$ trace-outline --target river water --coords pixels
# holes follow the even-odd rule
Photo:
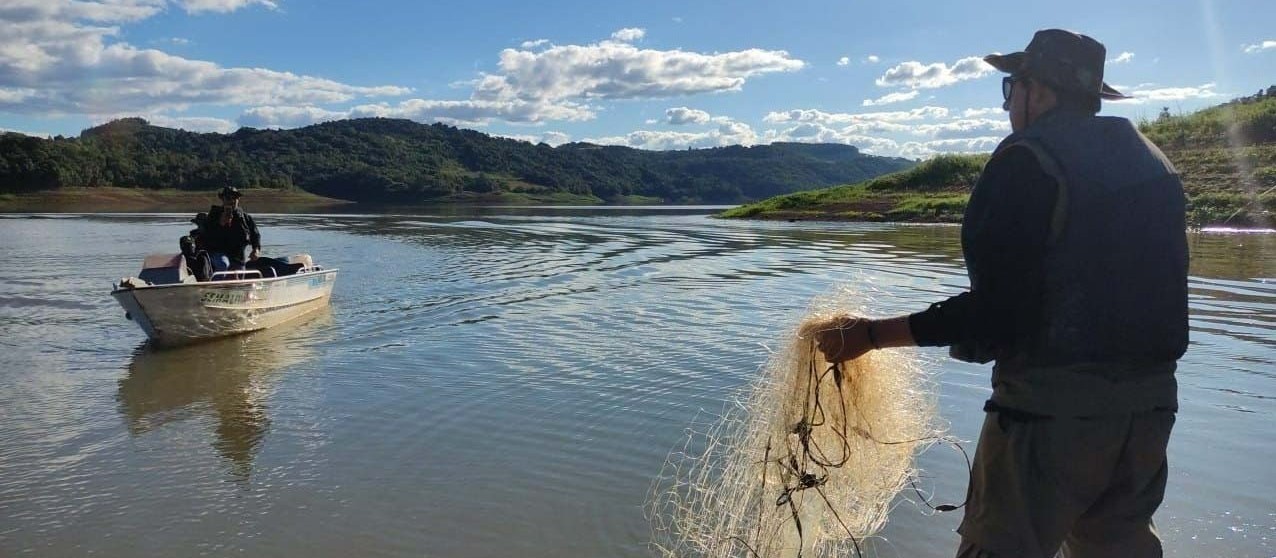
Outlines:
[[[258,216],[269,256],[309,251],[321,265],[341,268],[330,310],[293,326],[175,350],[153,350],[108,294],[111,282],[136,272],[145,253],[176,250],[187,215],[0,216],[0,556],[411,556],[478,557],[647,556],[651,530],[642,509],[654,476],[697,415],[717,412],[753,379],[783,330],[801,317],[809,300],[841,283],[872,294],[877,315],[911,312],[959,291],[966,285],[955,226],[731,222],[709,219],[701,209],[662,210],[541,208],[407,215]],[[1181,410],[1172,440],[1168,496],[1156,518],[1170,556],[1275,556],[1276,535],[1276,235],[1232,232],[1192,233],[1191,346],[1180,366]],[[988,388],[988,368],[948,360],[942,350],[919,350],[940,383],[940,411],[957,437],[976,439]],[[931,516],[904,502],[871,550],[876,556],[952,556],[958,514]],[[919,459],[938,501],[961,501],[967,481],[961,457],[938,446]]]

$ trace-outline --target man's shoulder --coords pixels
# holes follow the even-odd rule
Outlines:
[[[1043,166],[1043,159],[1048,157],[1043,147],[1031,138],[1011,136],[995,150],[985,167],[985,174],[991,170],[995,171],[1020,172],[1028,170],[1040,170]]]

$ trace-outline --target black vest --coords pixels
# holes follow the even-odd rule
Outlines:
[[[1059,186],[1049,242],[1044,259],[1045,281],[1040,323],[1024,344],[998,356],[998,368],[1008,370],[1089,363],[1160,363],[1176,361],[1185,351],[1188,339],[1187,288],[1188,257],[1183,186],[1174,167],[1127,119],[1056,112],[1041,117],[1026,129],[1007,137],[996,150],[1022,146],[1035,153],[1044,170],[1055,178]],[[978,289],[978,277],[971,277],[972,289]]]

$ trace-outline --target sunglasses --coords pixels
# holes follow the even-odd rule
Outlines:
[[[1025,81],[1025,78],[1018,76],[1012,76],[1003,77],[1002,84],[1002,88],[1003,98],[1005,101],[1009,101],[1013,93],[1015,82]]]

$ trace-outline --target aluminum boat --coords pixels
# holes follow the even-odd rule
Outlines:
[[[327,306],[338,270],[315,266],[308,255],[291,256],[288,263],[302,264],[296,274],[266,278],[257,270],[230,271],[214,273],[210,281],[197,281],[190,273],[181,254],[154,254],[146,258],[140,276],[121,279],[110,293],[126,311],[126,317],[137,323],[154,343],[162,345],[177,345],[264,329],[292,320]]]

